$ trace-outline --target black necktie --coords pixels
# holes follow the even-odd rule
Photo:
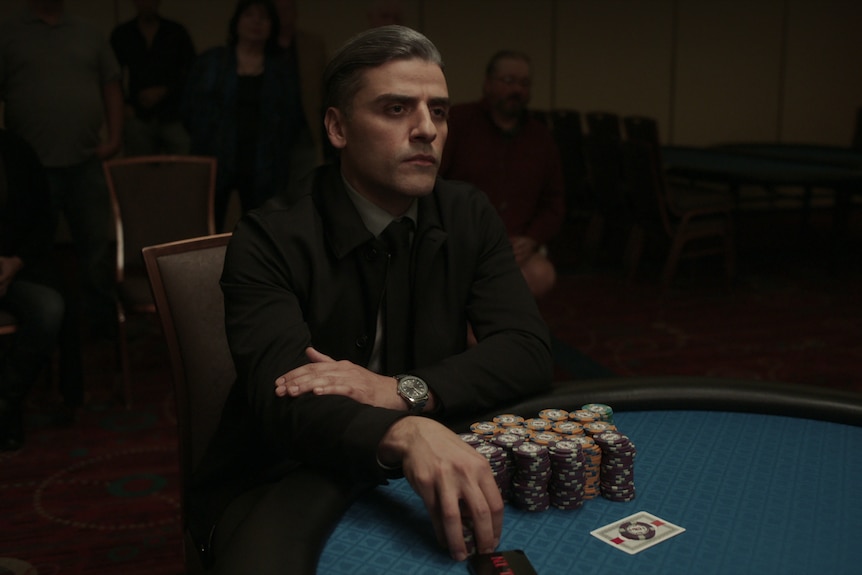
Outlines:
[[[412,344],[412,333],[410,322],[411,285],[410,278],[410,234],[414,225],[408,217],[398,221],[393,220],[380,236],[386,244],[390,254],[386,280],[384,317],[385,333],[385,341],[384,355],[386,372],[392,375],[397,375],[409,369]]]

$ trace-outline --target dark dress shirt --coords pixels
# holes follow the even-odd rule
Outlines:
[[[441,177],[469,182],[485,192],[504,221],[510,236],[527,236],[544,245],[558,233],[565,216],[565,190],[559,151],[548,128],[538,120],[525,115],[515,132],[505,133],[494,124],[486,100],[454,106],[450,109],[449,130],[440,173]]]
[[[176,121],[180,119],[180,106],[185,83],[195,57],[195,51],[191,37],[182,24],[162,18],[151,46],[147,46],[146,39],[139,29],[137,18],[119,25],[111,33],[110,42],[120,66],[128,71],[127,102],[134,107],[137,117],[145,120],[155,117],[163,121]],[[168,92],[164,99],[152,109],[142,108],[138,101],[138,96],[142,90],[155,86],[167,86]]]

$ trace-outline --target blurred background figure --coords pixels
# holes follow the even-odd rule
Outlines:
[[[516,259],[533,294],[538,298],[555,286],[556,270],[547,257],[546,243],[559,232],[565,216],[563,176],[559,153],[550,130],[540,121],[530,117],[527,109],[531,92],[531,70],[528,56],[520,52],[500,51],[493,56],[487,66],[483,87],[483,98],[479,101],[453,106],[450,111],[448,137],[444,151],[440,174],[443,178],[469,181],[486,193],[505,223]]]
[[[324,161],[325,156],[322,99],[322,85],[323,71],[327,62],[325,43],[322,36],[305,30],[298,26],[296,0],[274,0],[279,15],[280,27],[278,42],[286,62],[287,86],[293,93],[290,100],[298,107],[293,113],[301,115],[301,119],[291,156],[291,178],[295,180],[301,178]]]
[[[216,225],[223,230],[230,196],[233,190],[237,190],[242,213],[255,208],[277,193],[286,189],[290,180],[291,162],[284,160],[289,158],[302,122],[297,88],[287,70],[287,63],[278,44],[280,26],[278,12],[271,0],[239,0],[229,23],[227,45],[212,48],[202,53],[195,61],[186,90],[182,112],[191,140],[190,150],[192,154],[214,156],[219,160],[216,188]]]
[[[193,42],[186,28],[180,23],[163,18],[159,13],[160,0],[132,0],[136,10],[136,18],[116,26],[111,35],[110,42],[117,59],[125,74],[125,91],[126,113],[124,132],[124,152],[125,156],[161,154],[187,154],[189,147],[189,137],[180,119],[179,110],[183,91],[195,54]]]
[[[4,337],[3,353],[0,357],[0,451],[20,449],[24,441],[24,402],[35,381],[50,361],[64,318],[64,301],[59,291],[54,288],[53,227],[44,212],[49,202],[49,187],[36,153],[21,137],[0,128],[0,309],[11,313],[17,321],[17,332]]]
[[[369,5],[367,12],[368,26],[370,28],[394,24],[404,25],[404,8],[401,0],[372,0]]]
[[[0,31],[0,96],[5,101],[5,127],[22,137],[34,148],[45,171],[50,187],[51,197],[44,215],[55,227],[62,213],[65,217],[75,247],[77,275],[80,279],[91,333],[97,339],[114,339],[117,325],[110,202],[101,162],[117,154],[122,146],[123,107],[120,70],[107,38],[95,24],[66,12],[63,0],[27,0],[24,14],[5,23]],[[107,138],[101,138],[105,126]]]

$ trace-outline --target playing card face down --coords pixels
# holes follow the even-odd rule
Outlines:
[[[475,555],[471,556],[468,563],[469,571],[471,575],[537,575],[523,550],[511,550],[506,551]]]
[[[685,531],[685,529],[643,511],[629,516],[592,531],[592,535],[614,547],[630,554],[635,554],[666,540]]]

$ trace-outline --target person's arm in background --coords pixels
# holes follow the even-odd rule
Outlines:
[[[102,85],[102,92],[107,130],[107,139],[96,148],[96,156],[102,160],[109,159],[119,153],[122,146],[122,133],[124,118],[124,99],[121,86],[119,81],[112,81]]]

